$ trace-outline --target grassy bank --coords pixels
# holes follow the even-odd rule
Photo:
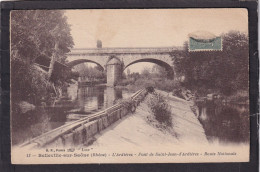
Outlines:
[[[129,90],[132,91],[136,91],[140,89],[142,89],[148,87],[152,87],[165,91],[169,92],[173,91],[173,89],[177,86],[175,82],[173,80],[162,78],[146,78],[142,77],[135,80],[131,79],[125,79],[118,83],[116,87],[120,88],[124,88]]]
[[[173,123],[172,122],[172,114],[171,109],[169,105],[165,99],[162,95],[156,92],[153,92],[151,96],[149,98],[148,102],[148,106],[151,110],[152,114],[148,119],[150,122],[154,122],[155,120],[160,123],[159,124],[158,126],[161,128],[170,127],[172,127]]]
[[[131,79],[124,79],[120,82],[118,83],[117,88],[126,89],[134,92],[141,89],[148,87],[153,87],[159,90],[165,91],[170,93],[174,96],[187,100],[201,99],[202,100],[210,98],[213,95],[215,95],[224,101],[227,102],[242,104],[249,104],[249,95],[247,90],[239,90],[235,92],[230,95],[226,95],[215,89],[198,88],[194,88],[190,90],[183,86],[179,82],[172,80],[164,78],[160,78],[140,77],[142,78],[135,79],[129,78]]]

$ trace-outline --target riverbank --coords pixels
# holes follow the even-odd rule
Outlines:
[[[148,94],[144,101],[138,106],[135,113],[129,115],[112,126],[103,131],[99,134],[95,136],[95,140],[90,147],[94,149],[107,149],[116,145],[120,145],[120,147],[124,147],[139,148],[145,149],[153,147],[163,147],[167,145],[170,146],[180,146],[186,144],[194,143],[207,144],[207,140],[203,129],[201,125],[198,120],[190,109],[188,102],[179,98],[172,96],[168,96],[166,92],[158,91],[166,98],[171,108],[173,125],[171,129],[164,129],[156,127],[156,125],[151,124],[148,119],[151,114],[151,110],[148,106],[148,101],[152,95]]]
[[[115,86],[116,88],[123,89],[131,91],[136,91],[143,88],[149,87],[153,87],[159,90],[165,91],[168,92],[174,96],[188,100],[200,101],[218,99],[225,103],[248,104],[249,104],[249,90],[247,89],[241,89],[228,93],[228,94],[222,91],[224,90],[219,90],[218,88],[212,89],[200,87],[186,87],[184,83],[180,81],[159,77],[154,76],[154,77],[150,76],[144,77],[145,76],[140,76],[136,78],[131,78],[123,79]]]
[[[194,101],[189,101],[173,96],[169,93],[163,91],[155,90],[159,93],[164,96],[171,108],[173,125],[171,129],[165,130],[149,122],[149,117],[152,113],[148,105],[149,98],[152,94],[148,94],[145,99],[137,108],[135,113],[128,115],[110,127],[96,135],[93,141],[93,144],[86,147],[93,152],[97,152],[100,154],[104,154],[110,158],[93,157],[99,162],[116,163],[137,163],[182,162],[225,162],[248,161],[249,143],[231,143],[221,144],[218,142],[208,142],[204,128],[191,109]]]
[[[79,163],[156,163],[199,162],[225,162],[248,161],[249,144],[229,144],[221,145],[215,142],[210,144],[207,140],[205,133],[200,123],[196,117],[192,112],[190,108],[190,102],[173,96],[166,92],[155,90],[159,93],[164,96],[171,108],[173,125],[171,129],[164,129],[150,123],[149,118],[152,114],[148,103],[149,99],[152,95],[148,94],[144,100],[137,108],[135,113],[127,115],[93,137],[91,145],[76,145],[74,153],[65,153],[78,158]],[[22,157],[21,155],[25,155],[28,154],[28,150],[23,151],[21,150],[18,151],[12,148],[13,157]],[[53,157],[48,158],[48,163],[60,163],[59,159]],[[29,152],[33,154],[46,153],[44,149]],[[64,163],[73,163],[74,159],[64,158]],[[42,161],[42,158],[34,157],[38,162]],[[17,158],[13,158],[11,162],[18,162]],[[20,162],[24,160],[18,159]]]
[[[141,90],[140,89],[148,87],[153,87],[162,90],[170,92],[171,91],[175,88],[177,88],[179,87],[178,83],[171,79],[167,79],[163,77],[160,77],[144,76],[137,79],[124,79],[117,84],[116,87],[117,88],[125,89],[133,91]]]

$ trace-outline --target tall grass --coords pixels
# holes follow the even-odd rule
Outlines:
[[[172,126],[172,118],[171,111],[170,107],[166,101],[163,96],[158,93],[154,92],[150,98],[148,102],[148,106],[149,106],[155,118],[158,122],[162,124],[166,124],[168,126]]]
[[[127,79],[123,80],[119,83],[118,84],[119,86],[123,86],[130,90],[135,91],[148,87],[153,87],[158,89],[161,90],[169,92],[174,91],[172,90],[176,87],[176,83],[172,80],[161,78],[147,78],[141,77],[143,78],[139,78],[136,80]]]

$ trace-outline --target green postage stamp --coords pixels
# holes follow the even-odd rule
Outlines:
[[[215,36],[215,35],[208,32],[203,31],[199,31],[191,34],[189,34],[189,51],[222,51],[222,40],[220,36]]]

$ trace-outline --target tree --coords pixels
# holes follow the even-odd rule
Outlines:
[[[28,64],[32,64],[36,58],[42,55],[50,57],[55,53],[57,54],[56,60],[64,63],[66,58],[65,54],[68,53],[74,44],[70,32],[70,28],[67,22],[67,19],[63,12],[58,10],[21,10],[17,11],[11,11],[11,46],[12,52],[18,52],[21,59],[25,60]],[[17,57],[12,55],[12,60]]]
[[[129,76],[131,72],[129,68],[127,70],[127,76]]]
[[[211,51],[189,52],[187,41],[184,45],[185,50],[176,55],[174,63],[177,73],[182,73],[185,77],[185,81],[184,85],[190,89],[203,92],[203,94],[207,94],[207,91],[214,90],[225,95],[230,95],[234,93],[238,90],[248,90],[248,59],[249,61],[248,52],[248,37],[246,34],[236,31],[232,31],[222,35],[223,49],[222,51]]]
[[[144,67],[141,73],[142,77],[147,78],[151,77],[150,69],[148,67]]]
[[[70,27],[67,22],[67,19],[63,11],[55,10],[19,10],[11,12],[11,78],[13,95],[20,95],[21,98],[26,98],[36,96],[46,95],[47,88],[49,84],[48,80],[52,74],[54,61],[65,62],[66,55],[74,45],[70,32]],[[36,59],[41,56],[47,57],[51,60],[47,77],[42,71],[36,71],[33,65]]]
[[[163,78],[167,78],[167,74],[168,74],[164,67],[162,67],[158,65],[154,65],[152,69],[153,73],[157,76],[155,77]]]

